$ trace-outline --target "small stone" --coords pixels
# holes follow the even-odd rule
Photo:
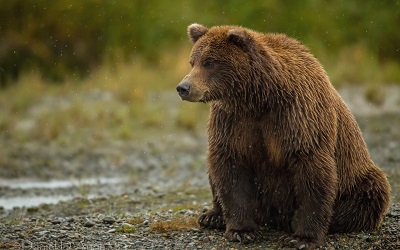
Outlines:
[[[88,220],[82,225],[85,227],[93,227],[95,224],[89,220]]]
[[[143,246],[143,243],[142,242],[138,240],[139,241],[135,241],[135,246],[140,247],[138,246]]]
[[[400,212],[394,211],[392,210],[391,209],[387,215],[389,217],[394,217],[392,218],[400,217]]]
[[[302,249],[306,249],[306,245],[304,244],[301,245],[297,248],[301,250]]]
[[[32,248],[33,246],[32,242],[28,240],[24,240],[22,246],[25,248]]]
[[[72,217],[68,217],[66,220],[66,222],[70,222],[68,223],[73,222],[76,220]]]
[[[41,231],[37,233],[41,236],[45,235],[49,233],[49,231]]]
[[[158,193],[154,195],[158,198],[162,198],[166,195],[163,193]]]
[[[192,215],[195,213],[191,210],[187,210],[185,214],[188,215]]]
[[[149,220],[144,220],[142,224],[144,225],[148,225],[149,224]]]
[[[106,224],[110,224],[110,225],[114,223],[115,222],[116,222],[115,218],[108,216],[107,216],[103,218],[103,222]]]
[[[111,229],[106,232],[108,233],[115,233],[116,231],[116,229]]]
[[[51,221],[51,223],[55,225],[58,224],[60,224],[65,220],[61,218],[56,218]]]
[[[371,235],[364,235],[362,238],[367,242],[371,242],[374,240],[369,236]]]
[[[373,243],[374,246],[378,246],[381,245],[381,241],[379,240]]]

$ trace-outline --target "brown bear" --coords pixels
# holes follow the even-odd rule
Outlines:
[[[201,226],[211,228],[226,228],[225,237],[232,241],[248,242],[255,239],[261,225],[293,233],[283,240],[284,244],[312,248],[322,243],[326,233],[366,231],[373,230],[379,227],[390,201],[390,187],[385,174],[372,162],[358,125],[346,105],[331,84],[322,66],[306,47],[297,41],[282,34],[264,34],[236,26],[220,26],[208,28],[198,24],[188,26],[188,34],[194,45],[190,57],[191,71],[176,88],[182,99],[193,102],[205,102],[210,104],[210,113],[208,125],[208,173],[213,197],[212,208],[199,217],[198,222]]]

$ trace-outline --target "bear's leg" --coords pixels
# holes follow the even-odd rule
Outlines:
[[[312,249],[316,246],[323,243],[326,234],[330,223],[334,203],[337,191],[337,180],[336,165],[334,159],[328,153],[320,152],[313,152],[296,159],[293,165],[291,165],[289,170],[294,174],[295,196],[299,206],[292,219],[292,227],[294,234],[285,240],[286,244],[298,247],[303,245],[308,249]]]
[[[372,172],[365,177],[352,191],[341,194],[335,204],[334,212],[329,230],[330,233],[358,232],[361,231],[369,231],[377,229],[382,221],[384,214],[387,210],[390,200],[390,188],[384,174],[381,170]]]
[[[216,194],[215,185],[210,175],[209,178],[209,182],[211,187],[213,200],[212,203],[212,208],[203,213],[198,219],[198,222],[200,226],[208,228],[224,229],[225,228],[225,224],[222,211],[221,205]]]
[[[259,228],[255,220],[256,208],[256,189],[253,176],[248,168],[236,166],[233,164],[225,167],[220,166],[217,172],[221,175],[216,175],[218,183],[217,182],[216,189],[217,195],[222,208],[226,225],[226,230],[224,236],[231,241],[238,241],[245,243],[252,241],[256,238],[256,233],[259,229]]]

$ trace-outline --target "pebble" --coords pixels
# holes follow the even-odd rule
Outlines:
[[[76,220],[72,217],[68,217],[66,220],[66,222],[69,222],[70,223],[75,221]]]
[[[51,223],[54,224],[60,224],[65,220],[61,218],[56,218],[52,220]]]
[[[400,217],[400,212],[394,211],[389,211],[388,216],[392,217],[396,217],[394,218],[399,217]]]
[[[107,216],[103,218],[103,222],[107,224],[111,224],[110,225],[114,223],[115,222],[116,222],[115,218],[108,216]]]
[[[32,242],[28,240],[24,240],[23,242],[23,246],[26,247],[32,247]]]
[[[190,216],[194,214],[195,213],[191,210],[187,210],[185,214]]]
[[[114,233],[118,230],[114,229],[111,229],[106,232],[108,233]]]
[[[37,233],[41,236],[45,235],[49,233],[49,231],[45,230],[46,231],[41,231]]]
[[[85,227],[93,227],[95,225],[92,221],[88,220],[82,225]]]

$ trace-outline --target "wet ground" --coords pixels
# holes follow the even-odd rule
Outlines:
[[[12,142],[5,139],[2,143],[4,151],[0,153],[0,248],[93,249],[233,249],[251,248],[275,249],[279,247],[279,238],[283,233],[264,230],[264,237],[249,245],[225,242],[220,231],[200,230],[194,221],[203,208],[209,206],[210,196],[205,166],[206,136],[205,131],[176,131],[165,134],[157,132],[142,141],[114,141],[97,145],[88,145],[77,143],[72,146],[41,142],[21,143]],[[329,236],[323,249],[400,249],[400,88],[394,87],[387,90],[385,101],[381,106],[375,106],[366,101],[360,88],[346,88],[340,92],[356,116],[373,159],[388,175],[392,188],[392,206],[379,232],[333,235]]]

